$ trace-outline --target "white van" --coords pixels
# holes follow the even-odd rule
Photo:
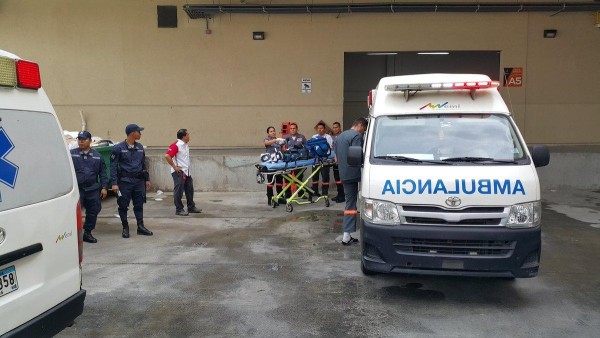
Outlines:
[[[82,236],[82,222],[78,191],[72,162],[63,139],[61,127],[52,106],[41,85],[39,69],[36,63],[23,60],[12,54],[0,50],[0,336],[18,336],[39,337],[52,336],[73,323],[74,319],[83,312],[85,293],[81,286]]]
[[[383,78],[369,96],[370,110],[368,127],[363,148],[353,146],[349,154],[350,165],[363,165],[359,202],[362,253],[361,264],[363,274],[399,272],[400,273],[503,277],[534,277],[538,274],[541,246],[541,211],[539,182],[535,167],[547,165],[549,161],[548,147],[536,145],[530,153],[512,117],[497,88],[498,84],[485,75],[463,74],[426,74]]]

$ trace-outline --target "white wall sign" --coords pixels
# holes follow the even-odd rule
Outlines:
[[[312,82],[311,78],[302,78],[301,85],[301,90],[303,94],[308,94],[312,92]]]

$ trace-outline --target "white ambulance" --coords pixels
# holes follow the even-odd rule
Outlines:
[[[0,50],[0,336],[46,337],[54,335],[72,323],[76,317],[82,313],[86,293],[81,286],[82,234],[82,222],[78,191],[72,162],[63,139],[61,127],[52,106],[41,85],[39,68],[36,63],[23,60],[10,53]]]
[[[363,273],[397,273],[502,277],[534,277],[538,273],[541,245],[541,220],[540,187],[535,167],[547,165],[549,161],[548,147],[536,146],[530,152],[497,88],[498,84],[485,75],[465,74],[425,74],[383,78],[369,96],[369,123],[363,148],[353,146],[349,154],[350,165],[363,165],[359,197],[362,256],[361,265]]]

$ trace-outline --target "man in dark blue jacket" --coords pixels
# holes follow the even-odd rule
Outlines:
[[[112,189],[117,195],[118,211],[123,227],[122,238],[130,238],[127,216],[128,207],[131,200],[133,200],[133,209],[137,224],[137,234],[140,235],[150,236],[154,234],[144,226],[143,219],[143,205],[146,200],[146,190],[151,188],[151,184],[145,161],[145,152],[143,146],[137,142],[141,137],[141,131],[145,129],[135,124],[128,124],[125,130],[127,136],[126,140],[115,145],[113,148],[110,160],[110,169],[112,185]]]
[[[91,233],[95,228],[98,213],[101,211],[101,199],[106,198],[107,194],[108,180],[105,163],[100,153],[91,148],[91,134],[87,131],[83,131],[78,134],[77,140],[78,142],[78,148],[70,151],[76,175],[80,197],[80,204],[86,211],[86,215],[84,225],[83,241],[90,243],[96,243],[97,239]]]

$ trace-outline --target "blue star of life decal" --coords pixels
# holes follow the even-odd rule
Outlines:
[[[5,158],[15,147],[14,145],[6,133],[3,127],[0,127],[0,182],[1,182],[14,189],[16,183],[19,167],[11,162]]]

